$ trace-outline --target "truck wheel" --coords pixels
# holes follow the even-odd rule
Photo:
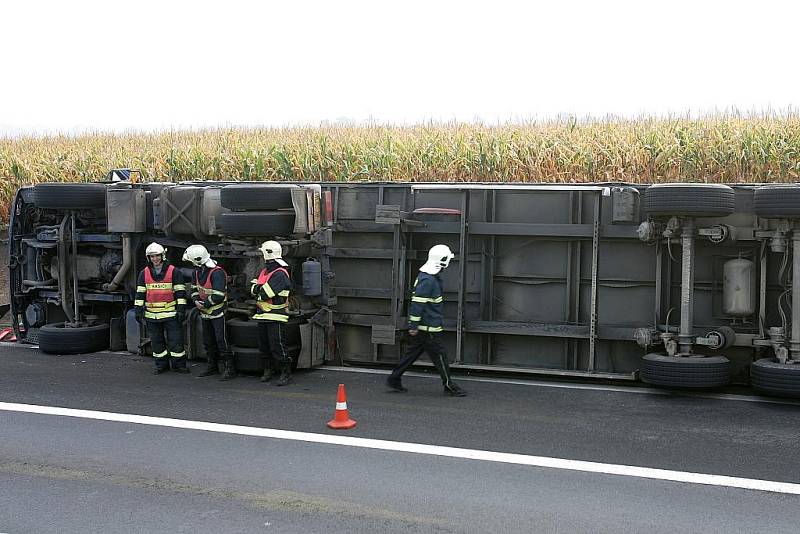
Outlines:
[[[274,211],[276,212],[229,212],[220,214],[219,219],[222,233],[226,235],[243,236],[283,236],[290,235],[294,230],[295,212]]]
[[[258,325],[256,321],[247,321],[239,319],[229,319],[226,323],[228,339],[230,344],[242,348],[258,348]]]
[[[800,186],[793,184],[775,184],[757,187],[754,191],[753,204],[754,211],[759,217],[766,218],[795,218],[800,217]]]
[[[236,368],[237,372],[250,373],[258,373],[263,372],[263,368],[262,355],[257,348],[251,348],[231,346],[231,349],[234,354]]]
[[[236,184],[222,187],[220,199],[223,206],[232,210],[245,210],[266,211],[293,207],[291,193],[297,186],[282,184],[261,184],[257,185],[247,184]]]
[[[646,188],[644,200],[644,211],[650,215],[657,216],[676,216],[709,217],[725,216],[731,214],[735,211],[735,193],[731,187],[721,184],[656,184]]]
[[[244,348],[258,348],[258,321],[253,320],[229,319],[226,323],[228,339],[230,344],[236,346]],[[284,325],[284,333],[285,337],[284,342],[287,347],[299,347],[301,343],[300,327],[299,323],[289,322]]]
[[[731,362],[723,356],[701,357],[672,357],[661,354],[647,354],[643,358],[640,370],[640,377],[643,382],[654,385],[681,388],[712,388],[728,385],[731,380]]]
[[[106,203],[106,186],[102,184],[45,183],[35,185],[33,195],[35,206],[42,208],[69,209],[103,208]]]
[[[763,358],[752,363],[750,371],[752,388],[758,391],[770,395],[785,397],[789,397],[800,398],[800,365],[796,364],[781,364],[774,358]]]
[[[96,352],[107,349],[109,345],[109,324],[103,324],[85,327],[66,327],[64,322],[45,325],[39,330],[38,339],[40,351],[50,354],[80,354]]]

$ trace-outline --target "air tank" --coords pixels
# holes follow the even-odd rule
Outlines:
[[[322,294],[321,263],[312,258],[308,258],[302,265],[303,289],[303,294],[306,296],[318,296]]]
[[[723,311],[726,315],[738,317],[745,317],[755,314],[756,288],[755,263],[747,259],[739,258],[726,261],[723,268]]]

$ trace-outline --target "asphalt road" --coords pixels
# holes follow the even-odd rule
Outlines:
[[[0,532],[273,532],[797,532],[800,496],[741,489],[310,442],[0,410]],[[674,395],[638,388],[573,387],[566,384],[462,380],[471,396],[459,399],[443,397],[436,377],[407,376],[408,394],[388,393],[383,386],[385,375],[324,369],[299,374],[290,387],[265,386],[250,376],[227,383],[177,374],[151,375],[152,360],[112,353],[77,356],[49,356],[23,346],[0,345],[0,402],[62,407],[463,448],[798,483],[800,472],[796,459],[800,405],[733,396],[721,398]],[[336,388],[340,382],[347,385],[349,413],[359,424],[345,433],[328,430],[324,423],[333,416]]]

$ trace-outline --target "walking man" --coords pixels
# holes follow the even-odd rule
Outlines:
[[[234,355],[229,347],[226,336],[225,312],[227,305],[227,273],[211,258],[207,249],[203,245],[189,245],[183,256],[183,260],[192,263],[195,267],[193,275],[193,287],[190,297],[201,318],[203,344],[207,358],[207,365],[205,370],[197,376],[204,377],[219,373],[221,366],[222,372],[221,380],[229,380],[235,377],[235,368]]]
[[[265,367],[261,382],[269,382],[277,372],[281,373],[275,385],[284,386],[291,382],[292,361],[286,350],[285,341],[285,326],[288,321],[288,299],[292,285],[286,262],[282,258],[281,245],[275,241],[265,241],[259,248],[263,255],[265,266],[261,271],[257,279],[251,281],[251,294],[256,297],[258,310],[252,318],[258,322],[258,341]]]
[[[137,322],[145,323],[150,340],[153,355],[155,359],[155,374],[160,374],[169,370],[171,361],[173,371],[180,373],[189,373],[186,362],[186,354],[184,349],[183,330],[186,303],[185,282],[180,271],[170,264],[166,258],[166,249],[158,243],[152,243],[145,249],[148,265],[139,273],[134,304]]]
[[[443,383],[444,394],[456,397],[464,397],[467,393],[451,379],[447,355],[441,340],[442,331],[443,299],[442,283],[439,272],[448,266],[454,255],[447,245],[437,244],[429,250],[427,262],[419,269],[420,272],[414,284],[414,291],[409,308],[408,332],[410,341],[405,354],[387,379],[387,386],[392,390],[400,392],[408,391],[401,382],[402,375],[423,353],[427,353],[440,375]]]

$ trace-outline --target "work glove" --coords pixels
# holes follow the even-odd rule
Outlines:
[[[137,322],[141,325],[144,324],[144,312],[141,308],[137,308],[135,311],[135,318]]]
[[[186,319],[186,314],[184,310],[181,310],[176,312],[176,319],[177,319],[179,323],[184,323]]]

